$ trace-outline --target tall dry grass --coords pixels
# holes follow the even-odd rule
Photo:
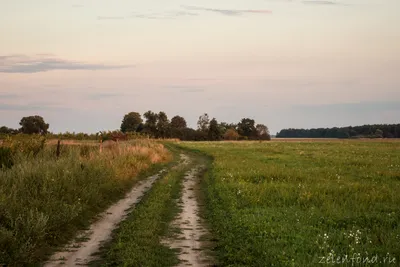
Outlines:
[[[61,145],[61,156],[57,159],[55,155],[56,146],[48,145],[34,156],[18,152],[13,156],[14,166],[8,169],[4,168],[0,169],[0,264],[7,264],[11,266],[21,266],[38,263],[45,258],[49,248],[65,242],[79,229],[87,225],[93,217],[113,202],[119,199],[138,179],[138,174],[155,164],[169,161],[171,157],[170,153],[160,144],[146,141],[137,141],[118,144],[105,148],[101,154],[98,146],[89,145],[71,146]]]

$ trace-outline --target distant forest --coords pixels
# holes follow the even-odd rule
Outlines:
[[[324,128],[302,129],[293,129],[293,128],[281,130],[276,136],[278,138],[400,138],[400,124],[377,124],[373,125],[353,126],[344,127]]]

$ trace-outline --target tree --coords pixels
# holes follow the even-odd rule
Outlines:
[[[271,138],[268,128],[268,127],[263,124],[257,124],[256,127],[257,135],[260,140],[270,140]]]
[[[156,136],[160,138],[168,138],[170,133],[170,123],[167,116],[165,112],[159,112],[159,114],[157,116],[157,132]]]
[[[171,127],[177,129],[186,128],[187,126],[186,120],[182,117],[180,116],[176,116],[171,119]]]
[[[223,136],[225,140],[238,140],[240,136],[236,130],[232,128],[231,128],[227,130]]]
[[[18,130],[16,130],[11,128],[5,127],[7,126],[4,126],[0,127],[0,134],[14,134],[18,133]]]
[[[214,118],[210,121],[209,125],[208,134],[208,140],[213,141],[217,141],[221,140],[222,134],[221,135],[221,130],[216,119]]]
[[[143,115],[146,120],[143,127],[143,131],[148,134],[152,136],[156,137],[157,133],[157,125],[158,115],[150,110],[143,114]]]
[[[21,132],[25,134],[45,134],[48,132],[49,124],[46,124],[44,120],[41,116],[35,115],[36,116],[23,117],[20,122],[21,128]]]
[[[123,133],[130,132],[136,132],[143,121],[140,114],[136,112],[130,112],[124,116],[121,126],[121,130]]]
[[[257,136],[257,133],[255,125],[255,121],[252,119],[247,118],[244,118],[239,122],[238,127],[238,133],[242,136],[247,137],[248,140]]]
[[[209,117],[207,113],[204,113],[204,114],[200,116],[197,123],[199,131],[207,133],[209,128],[210,120],[209,122]]]

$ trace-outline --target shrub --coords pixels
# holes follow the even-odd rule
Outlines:
[[[11,137],[7,137],[4,141],[4,146],[10,148],[13,154],[14,153],[21,153],[25,155],[30,156],[30,155],[35,156],[41,151],[45,148],[46,138],[42,136],[38,135],[29,135],[31,136],[23,135],[16,135],[18,136]]]

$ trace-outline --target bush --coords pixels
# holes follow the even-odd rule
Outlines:
[[[240,136],[236,130],[231,128],[229,129],[228,129],[224,135],[224,139],[227,140],[237,140],[241,137]]]
[[[9,148],[13,154],[18,153],[25,154],[23,155],[30,156],[37,156],[38,153],[44,149],[46,141],[46,138],[42,136],[38,135],[18,135],[11,137],[7,137],[4,141],[3,145]]]

